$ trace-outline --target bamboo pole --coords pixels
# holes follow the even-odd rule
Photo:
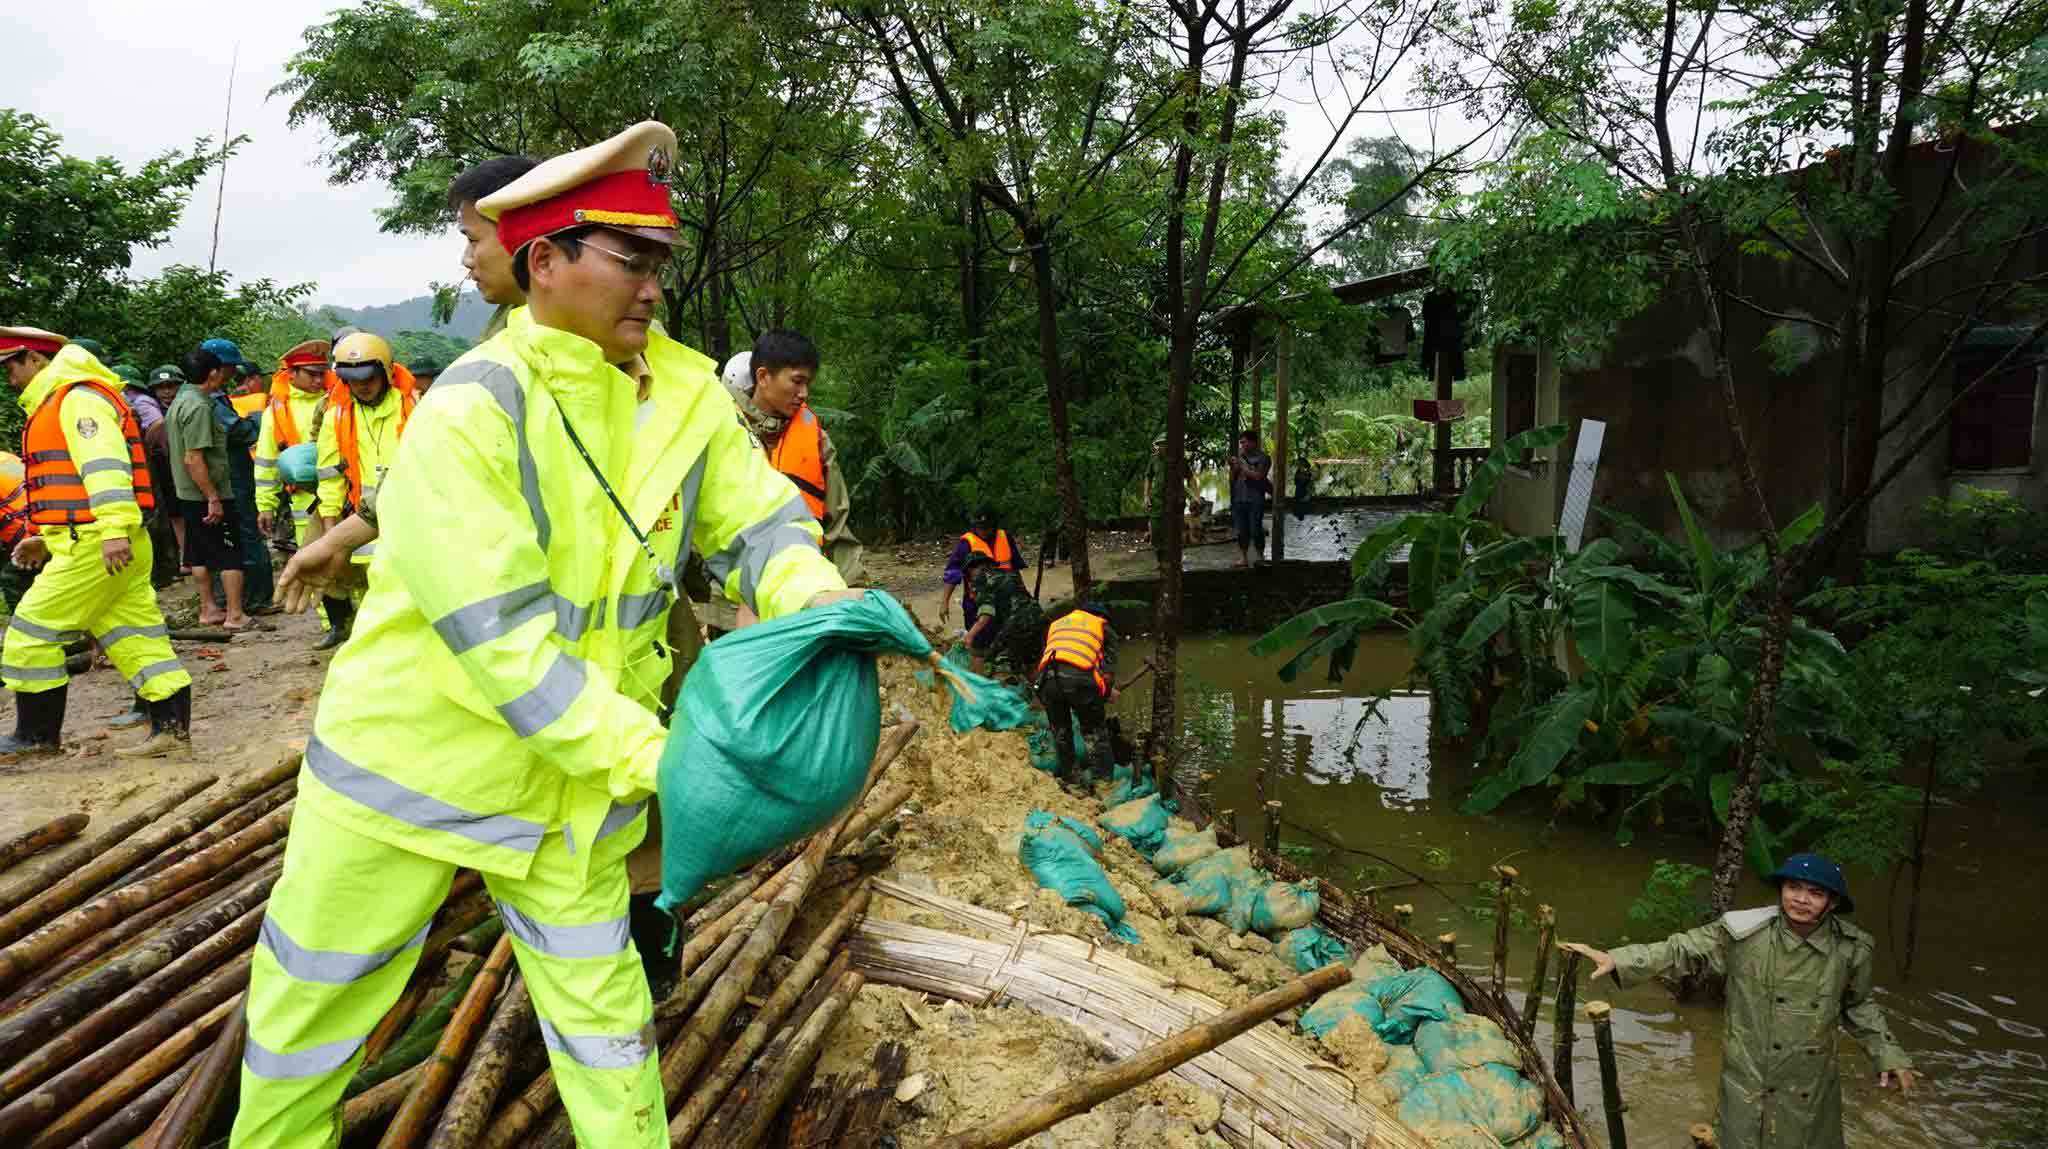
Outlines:
[[[464,871],[453,885],[439,913],[437,924],[423,945],[420,957],[399,999],[383,1017],[366,1040],[362,1065],[374,1065],[405,1030],[424,997],[429,985],[440,972],[451,942],[490,916],[495,910],[479,880],[463,881],[464,876],[476,880],[474,871]]]
[[[1507,969],[1510,918],[1512,910],[1511,895],[1513,885],[1519,875],[1514,866],[1498,865],[1492,868],[1497,877],[1497,887],[1495,903],[1495,929],[1492,959],[1492,990],[1502,1002],[1506,1003]]]
[[[106,893],[0,951],[0,989],[13,984],[93,932],[108,929],[128,915],[222,869],[237,860],[285,836],[295,803],[287,803],[258,821],[146,880]]]
[[[238,993],[244,987],[246,964],[237,962],[217,970],[157,1011],[122,1032],[0,1110],[0,1144],[12,1144],[41,1128],[149,1052]]]
[[[840,974],[828,995],[803,1023],[784,1052],[772,1062],[766,1060],[759,1066],[760,1086],[744,1097],[735,1092],[728,1107],[721,1109],[705,1127],[702,1140],[707,1149],[755,1149],[766,1136],[784,1106],[811,1071],[831,1033],[865,983],[865,977],[855,970]],[[671,1149],[677,1149],[690,1143],[687,1137],[679,1139],[671,1132]]]
[[[1268,853],[1278,853],[1280,848],[1282,802],[1275,800],[1269,800],[1264,803],[1265,816],[1264,845]]]
[[[511,936],[501,934],[482,970],[456,1010],[417,1083],[400,1108],[378,1144],[380,1149],[410,1149],[415,1146],[452,1086],[477,1037],[477,1033],[512,964]]]
[[[866,912],[872,893],[864,880],[816,939],[790,974],[781,980],[745,1030],[710,1073],[696,1085],[669,1127],[672,1144],[687,1144],[698,1128],[711,1114],[831,960],[834,951],[857,920]]]
[[[108,1034],[131,1022],[255,939],[270,888],[282,867],[281,859],[251,877],[242,888],[176,930],[165,931],[76,982],[60,987],[0,1023],[0,1066],[21,1059],[0,1075],[0,1083],[11,1081],[28,1059],[23,1053],[36,1042],[48,1042],[48,1048],[72,1047],[71,1057],[105,1039]],[[33,1056],[41,1057],[47,1050],[38,1048]],[[5,1084],[0,1084],[0,1097],[6,1094]]]
[[[452,974],[445,983],[435,987],[434,1000],[394,1043],[390,1051],[374,1063],[363,1063],[345,1087],[343,1098],[352,1097],[429,1060],[435,1052],[462,1003],[468,996],[487,963],[485,959],[476,959]],[[503,939],[500,934],[491,944]]]
[[[228,1083],[239,1070],[247,1034],[246,1013],[239,1007],[165,1109],[142,1139],[140,1149],[197,1149],[227,1091]]]
[[[400,997],[380,1020],[365,1042],[363,1064],[367,1066],[377,1062],[406,1028],[425,993],[428,983],[434,979],[443,967],[442,961],[432,960],[423,954]]]
[[[120,956],[160,927],[171,929],[183,924],[265,864],[283,854],[284,842],[276,842],[240,860],[213,877],[200,882],[130,916],[111,929],[93,935],[69,949],[0,1001],[1,1017],[87,972],[96,958]]]
[[[182,1087],[183,1083],[197,1068],[197,1062],[188,1062],[153,1086],[100,1125],[74,1143],[71,1149],[121,1149],[131,1144]]]
[[[551,1069],[542,1071],[521,1094],[507,1102],[498,1112],[478,1145],[478,1149],[524,1149],[545,1142],[554,1131],[553,1126],[539,1138],[531,1138],[527,1135],[541,1119],[557,1112],[559,1097]],[[654,1024],[657,1047],[665,1044],[681,1026],[682,1019],[666,1020],[657,1019]]]
[[[1603,1001],[1587,1002],[1586,1012],[1592,1023],[1601,1080],[1603,1103],[1609,1136],[1609,1149],[1627,1149],[1624,1111],[1612,1034],[1611,1005]]]
[[[36,927],[75,906],[134,866],[171,848],[277,782],[272,778],[252,792],[252,779],[243,779],[218,791],[174,817],[163,816],[141,831],[61,878],[48,889],[0,917],[0,944],[15,942]]]
[[[242,1001],[242,994],[237,994],[170,1036],[60,1116],[29,1143],[28,1149],[58,1149],[71,1143],[80,1133],[90,1130],[188,1060],[224,1026]]]
[[[716,982],[768,912],[769,906],[756,903],[747,908],[737,928],[727,933],[716,950],[685,977],[666,1000],[658,1004],[655,1015],[657,1020],[672,1019],[680,1021],[687,1019],[710,986]]]
[[[296,796],[297,777],[289,777],[259,792],[171,846],[147,856],[131,868],[121,873],[105,887],[109,890],[121,888],[160,872],[255,822]]]
[[[1576,1102],[1572,1073],[1572,1047],[1575,1037],[1575,1008],[1576,982],[1582,956],[1577,950],[1567,950],[1563,961],[1553,1014],[1555,1032],[1553,1062],[1553,1072],[1560,1088],[1568,1101]]]
[[[514,975],[461,1078],[457,1081],[428,1144],[428,1149],[472,1149],[483,1135],[510,1066],[523,1043],[529,1042],[536,1011],[523,979]]]
[[[1522,1035],[1525,1041],[1533,1043],[1536,1023],[1546,985],[1548,959],[1555,941],[1556,923],[1554,908],[1546,904],[1537,906],[1538,934],[1534,957],[1534,966],[1528,991],[1525,997],[1522,1018]]]
[[[91,839],[76,844],[48,857],[0,886],[0,909],[13,911],[92,859],[119,845],[122,841],[168,813],[189,798],[213,784],[214,776],[205,776],[180,786],[150,807],[114,825]]]
[[[416,1065],[343,1102],[341,1126],[344,1141],[348,1141],[357,1131],[377,1122],[387,1120],[396,1113],[424,1072],[424,1065]]]
[[[1406,929],[1410,927],[1415,912],[1413,904],[1401,903],[1393,907],[1396,924],[1401,928]]]
[[[1447,963],[1455,967],[1457,963],[1457,934],[1453,932],[1448,932],[1438,935],[1437,942],[1439,952]]]
[[[1341,964],[1331,964],[1267,992],[1243,1004],[1153,1044],[1102,1069],[1084,1075],[1066,1085],[1025,1102],[978,1128],[954,1135],[936,1144],[932,1149],[1004,1149],[1155,1078],[1284,1012],[1351,981],[1351,969]]]
[[[41,852],[76,837],[90,821],[84,813],[71,813],[20,834],[0,845],[0,873]]]

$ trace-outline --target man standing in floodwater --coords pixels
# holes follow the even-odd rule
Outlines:
[[[1843,919],[1854,908],[1839,864],[1818,854],[1796,854],[1770,876],[1780,889],[1778,905],[1731,912],[1711,923],[1660,942],[1602,951],[1578,942],[1559,946],[1594,960],[1593,980],[1605,974],[1626,985],[1667,973],[1726,975],[1727,1027],[1716,1127],[1722,1149],[1839,1149],[1844,1145],[1836,1026],[1856,1038],[1876,1066],[1880,1086],[1910,1094],[1917,1077],[1908,1055],[1890,1035],[1880,1007],[1871,999],[1873,936]]]

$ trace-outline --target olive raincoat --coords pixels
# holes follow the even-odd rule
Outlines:
[[[1782,922],[1776,906],[1729,913],[1711,923],[1656,943],[1612,949],[1616,980],[1624,986],[1668,972],[1727,976],[1727,1024],[1717,1126],[1722,1149],[1839,1149],[1844,1145],[1837,1026],[1856,1038],[1880,1072],[1909,1068],[1911,1060],[1890,1034],[1879,1006],[1871,999],[1873,936],[1832,912],[1803,940]]]

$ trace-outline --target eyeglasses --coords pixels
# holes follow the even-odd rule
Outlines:
[[[600,251],[620,261],[630,276],[639,280],[657,280],[663,287],[672,287],[674,282],[673,264],[666,253],[658,254],[643,251],[629,255],[585,239],[579,240],[583,246]]]

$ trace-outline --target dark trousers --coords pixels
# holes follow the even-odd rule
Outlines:
[[[1074,719],[1078,718],[1086,749],[1085,767],[1094,778],[1106,779],[1111,772],[1110,751],[1105,708],[1106,700],[1089,673],[1067,664],[1057,662],[1048,667],[1039,680],[1038,693],[1045,706],[1054,741],[1057,764],[1056,777],[1064,780],[1077,778],[1074,747],[1072,741]]]
[[[254,496],[254,475],[253,460],[240,450],[230,450],[229,466],[235,494],[231,507],[225,508],[236,518],[238,542],[242,553],[245,583],[244,594],[245,607],[251,609],[267,606],[275,599],[274,578],[268,542],[260,531]]]

